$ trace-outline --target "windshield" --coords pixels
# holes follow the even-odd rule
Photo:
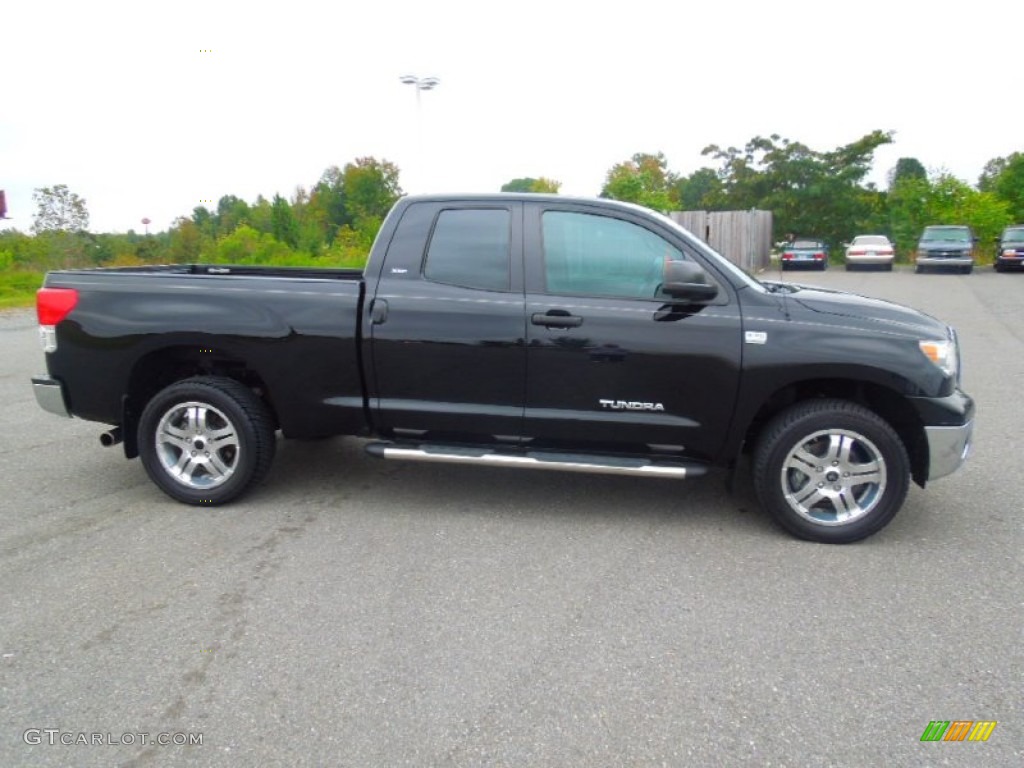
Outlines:
[[[1024,227],[1006,228],[1002,239],[1006,241],[1013,241],[1015,242],[1024,241]]]
[[[789,247],[791,249],[819,249],[823,248],[823,244],[819,241],[811,240],[796,240],[791,243]]]
[[[934,241],[968,242],[970,238],[967,228],[949,228],[947,229],[926,229],[923,234],[921,239],[923,242]]]
[[[870,235],[866,236],[858,236],[854,238],[852,245],[880,245],[887,246],[891,244],[885,236],[879,236]]]

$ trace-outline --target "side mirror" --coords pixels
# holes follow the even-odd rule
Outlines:
[[[662,284],[662,292],[674,298],[695,301],[707,301],[716,297],[718,293],[718,287],[708,283],[707,276],[703,269],[693,261],[665,261]]]

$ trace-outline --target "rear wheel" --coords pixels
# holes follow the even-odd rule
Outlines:
[[[754,464],[754,481],[761,503],[784,528],[800,538],[827,543],[848,543],[870,536],[888,524],[902,505],[909,487],[909,461],[903,443],[888,423],[866,408],[846,400],[823,399],[800,403],[779,414],[765,429],[755,451]]]
[[[158,487],[174,499],[189,504],[218,505],[236,498],[265,475],[271,464],[275,449],[273,422],[265,406],[249,388],[232,379],[211,376],[186,379],[167,387],[151,399],[144,410],[138,426],[138,443],[141,460],[150,477]]]

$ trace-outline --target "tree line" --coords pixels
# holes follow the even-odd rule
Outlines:
[[[686,176],[671,170],[663,153],[639,153],[607,170],[600,196],[637,203],[658,210],[771,210],[777,240],[789,234],[820,237],[836,248],[857,234],[874,233],[890,235],[902,255],[910,254],[924,225],[950,223],[970,225],[983,244],[989,243],[1008,224],[1024,221],[1024,152],[990,160],[974,187],[942,170],[929,173],[917,158],[901,158],[889,174],[885,190],[865,182],[877,148],[893,141],[893,133],[874,131],[849,144],[823,152],[776,135],[752,138],[743,148],[710,145],[702,151],[710,164]],[[38,189],[32,236],[15,231],[0,232],[0,270],[21,269],[41,270],[77,266],[204,262],[251,264],[361,266],[387,211],[402,194],[397,165],[365,156],[342,166],[329,166],[313,186],[297,188],[291,198],[259,196],[251,203],[229,194],[220,198],[215,207],[198,206],[187,216],[179,217],[168,230],[153,234],[89,232],[86,202],[62,185]],[[558,194],[560,183],[545,176],[511,179],[501,190]]]
[[[609,170],[601,196],[639,203],[660,210],[771,210],[777,241],[791,235],[822,238],[835,248],[858,234],[886,234],[896,243],[898,252],[905,257],[913,252],[922,229],[928,224],[965,224],[971,226],[982,245],[988,245],[1008,224],[1024,222],[1024,153],[1017,152],[988,161],[975,187],[940,169],[929,174],[917,158],[901,158],[888,174],[886,190],[866,181],[876,148],[892,142],[893,134],[876,130],[847,145],[823,152],[775,135],[751,139],[743,148],[707,146],[702,153],[714,163],[685,176],[671,172],[663,154],[638,154]]]

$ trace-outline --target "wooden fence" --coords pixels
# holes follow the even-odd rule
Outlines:
[[[752,210],[716,212],[698,211],[671,212],[669,216],[699,239],[703,241],[734,263],[750,272],[757,272],[767,269],[770,264],[770,253],[773,245],[772,234],[773,221],[771,211]]]

